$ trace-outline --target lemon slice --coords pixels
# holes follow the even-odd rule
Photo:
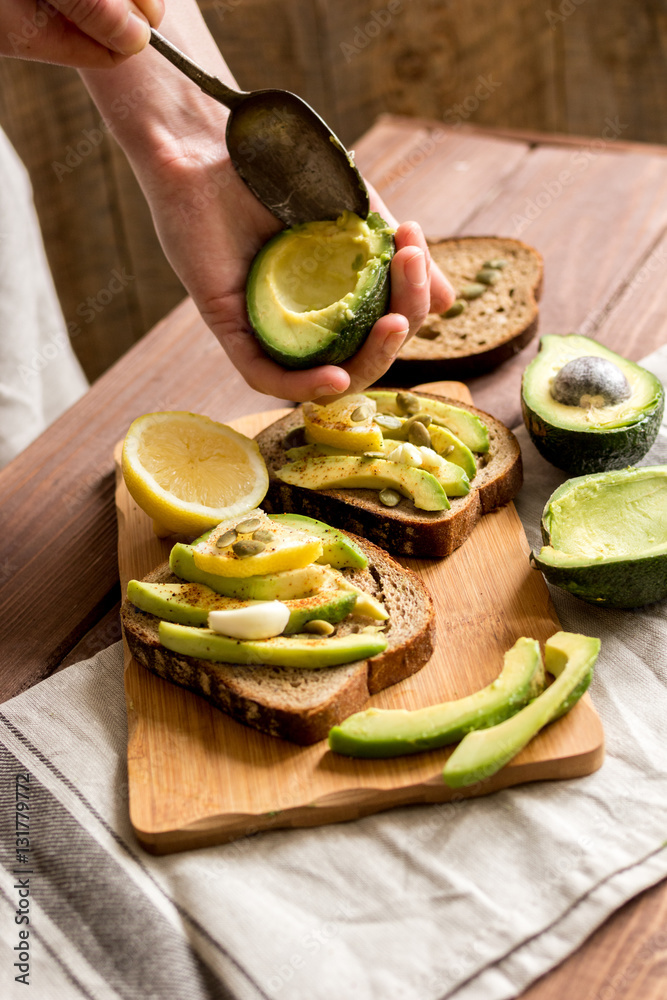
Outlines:
[[[378,451],[382,448],[382,431],[373,421],[377,407],[375,401],[362,394],[349,394],[325,406],[312,403],[303,403],[304,420],[307,436],[310,441],[340,448],[347,452]]]
[[[133,422],[124,441],[122,456],[122,469],[126,485],[133,499],[154,521],[156,533],[175,532],[191,535],[200,534],[227,518],[243,515],[258,506],[268,490],[268,475],[264,461],[255,442],[229,427],[202,415],[180,411],[167,411],[142,415]]]

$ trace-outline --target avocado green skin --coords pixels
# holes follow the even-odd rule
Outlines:
[[[469,732],[448,759],[443,772],[443,779],[450,788],[465,787],[485,780],[491,777],[520,752],[543,727],[561,717],[582,697],[590,684],[600,647],[600,639],[563,632],[554,634],[545,644],[545,668],[556,677],[554,683],[520,711],[497,726],[489,729]]]
[[[494,726],[516,713],[544,688],[544,674],[538,642],[521,637],[509,652],[519,653],[519,658],[506,656],[503,671],[491,685],[467,697],[431,708],[405,712],[398,711],[380,712],[367,711],[355,714],[330,730],[329,744],[332,751],[349,756],[367,758],[386,758],[432,750],[461,740],[469,731]]]
[[[522,379],[521,403],[524,422],[532,441],[542,456],[553,465],[569,473],[581,475],[622,468],[637,462],[649,451],[659,431],[665,404],[665,392],[658,379],[643,370],[646,377],[652,379],[655,386],[655,398],[652,406],[638,412],[636,421],[623,427],[580,430],[564,427],[532,408],[526,397],[544,352],[548,354],[561,338],[552,335],[541,338],[539,354],[525,369]],[[640,367],[608,349],[604,356],[618,365],[619,369]],[[581,336],[582,351],[586,351],[585,342],[589,339]]]
[[[637,462],[649,451],[660,429],[664,408],[664,392],[657,401],[654,409],[645,413],[634,425],[604,430],[594,429],[582,431],[561,428],[549,423],[528,406],[522,395],[522,412],[525,425],[534,444],[542,456],[557,468],[569,473],[589,474],[622,468]]]
[[[333,527],[308,516],[290,513],[269,514],[269,519],[304,530],[320,539],[323,544],[323,554],[316,562],[330,565],[338,569],[348,568],[363,569],[368,566],[368,559],[358,546],[348,537]]]
[[[373,264],[360,301],[351,304],[352,319],[342,321],[338,329],[332,332],[332,338],[321,348],[306,355],[299,356],[279,350],[269,337],[264,332],[254,304],[254,294],[258,270],[262,260],[285,235],[288,230],[281,230],[259,252],[253,262],[249,273],[246,290],[246,303],[252,328],[264,351],[283,367],[291,369],[305,369],[325,364],[337,364],[348,359],[358,351],[376,321],[386,312],[390,298],[390,266],[395,250],[393,235],[387,234],[382,238],[382,247]],[[376,213],[371,213],[366,220],[370,230],[375,231],[387,228],[387,223]]]
[[[170,599],[160,592],[169,590],[169,584],[152,584],[131,579],[128,584],[127,594],[128,600],[141,610],[154,615],[165,621],[196,627],[207,627],[210,607],[207,603],[187,602]],[[314,619],[323,620],[335,624],[341,621],[354,610],[357,596],[354,591],[335,591],[331,589],[327,591],[322,591],[310,598],[299,599],[289,602],[290,616],[282,634],[291,634],[301,632],[305,624]]]
[[[542,559],[539,552],[533,552],[530,557],[532,564],[543,573],[548,582],[591,604],[601,607],[624,609],[639,607],[659,601],[667,597],[667,552],[629,558],[585,562],[583,556],[580,565],[567,564],[556,566]],[[541,523],[542,538],[545,546],[551,545],[550,522],[552,503],[566,492],[589,479],[588,475],[568,480],[557,489],[548,500],[543,512]],[[635,470],[628,470],[628,475],[635,475],[640,478],[658,468],[645,466]],[[604,480],[604,475],[597,473],[596,480]]]
[[[238,640],[202,629],[161,621],[159,625],[159,635],[162,645],[174,652],[201,659],[234,664],[288,666],[313,669],[320,669],[365,659],[384,651],[387,645],[386,638],[378,634],[356,633],[328,638],[316,638],[305,634],[261,640]]]

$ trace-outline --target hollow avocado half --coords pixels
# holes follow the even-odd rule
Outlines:
[[[584,474],[622,468],[638,461],[648,452],[658,432],[664,409],[665,389],[652,373],[587,337],[572,335],[548,335],[541,338],[539,352],[525,370],[522,381],[522,406],[524,421],[533,442],[545,459],[569,473]]]
[[[385,710],[371,709],[352,715],[330,730],[329,743],[332,751],[350,756],[369,758],[384,758],[430,750],[458,741],[471,730],[494,726],[519,710],[543,689],[545,678],[539,646],[537,640],[521,637],[505,654],[502,672],[490,685],[464,698],[411,711],[399,709]]]
[[[667,598],[667,465],[616,470],[570,479],[554,492],[544,508],[541,525],[544,544],[539,552],[532,555],[533,564],[542,571],[549,582],[590,603],[608,607],[633,608]]]
[[[386,312],[390,291],[389,270],[394,251],[393,229],[375,212],[365,219],[345,211],[338,220],[310,222],[279,232],[259,252],[252,263],[246,286],[247,309],[252,327],[264,350],[280,364],[287,368],[300,369],[328,363],[338,364],[357,352],[376,320]]]

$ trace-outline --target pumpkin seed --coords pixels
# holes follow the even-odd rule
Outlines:
[[[416,332],[416,336],[422,339],[431,340],[435,340],[439,335],[439,331],[435,328],[428,325],[424,325]]]
[[[382,504],[389,507],[394,507],[401,501],[401,494],[394,490],[387,488],[379,492],[379,499]]]
[[[378,424],[381,428],[390,429],[396,429],[400,427],[402,423],[402,419],[392,414],[376,414],[373,421]]]
[[[483,268],[489,268],[501,270],[505,268],[508,264],[508,261],[500,258],[496,258],[491,260],[483,262]]]
[[[254,532],[251,539],[262,542],[267,543],[271,542],[274,538],[274,534],[270,531],[265,529],[261,529]]]
[[[262,541],[248,539],[250,540],[237,541],[232,547],[233,551],[238,557],[247,557],[256,555],[265,550],[266,546]]]
[[[464,310],[467,304],[461,299],[457,299],[449,308],[447,311],[442,314],[443,318],[453,318],[460,315]]]
[[[237,540],[237,531],[234,529],[230,529],[218,537],[216,541],[216,548],[223,548],[227,547]]]
[[[318,619],[313,619],[304,624],[304,631],[314,634],[324,636],[329,636],[333,634],[335,630],[334,626],[330,622]]]
[[[352,413],[350,419],[355,422],[359,422],[367,420],[374,415],[370,406],[363,404],[355,409]]]
[[[468,300],[473,300],[478,298],[486,291],[487,287],[485,284],[477,283],[471,283],[460,289],[459,294],[462,299]]]
[[[376,459],[384,459],[385,457],[384,452],[372,452],[371,451],[362,453],[362,458],[371,460]]]
[[[260,518],[255,517],[249,518],[241,522],[236,525],[236,531],[239,533],[250,533],[260,528],[262,523]]]
[[[414,394],[407,392],[398,392],[396,396],[396,402],[399,408],[404,412],[413,414],[419,411],[420,405],[418,398]]]
[[[305,438],[305,425],[301,425],[293,428],[284,435],[282,442],[285,449],[302,446],[306,443]]]
[[[475,275],[475,280],[488,286],[495,284],[498,279],[499,275],[498,271],[494,269],[482,269]]]
[[[418,447],[431,447],[431,436],[426,426],[420,421],[416,420],[411,426],[408,433],[408,441],[412,444]]]

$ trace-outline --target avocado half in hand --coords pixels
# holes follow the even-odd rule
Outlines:
[[[522,406],[524,421],[534,444],[545,459],[569,473],[582,474],[622,468],[638,461],[648,452],[659,430],[664,408],[665,393],[660,381],[645,369],[586,337],[574,335],[549,335],[541,338],[539,352],[524,372],[522,383]]]
[[[256,256],[251,267],[246,288],[247,307],[251,325],[264,350],[282,366],[293,369],[303,369],[329,363],[338,364],[357,352],[376,320],[386,312],[390,293],[389,269],[394,250],[393,229],[375,212],[364,220],[349,211],[334,221],[315,221],[281,231],[268,242]]]
[[[617,470],[570,479],[555,491],[544,508],[541,525],[544,547],[532,556],[533,564],[542,571],[549,582],[590,603],[605,607],[634,608],[667,598],[667,465]]]

